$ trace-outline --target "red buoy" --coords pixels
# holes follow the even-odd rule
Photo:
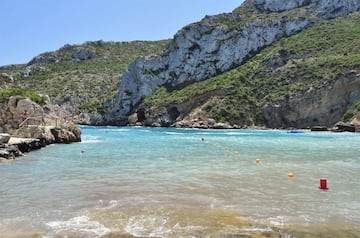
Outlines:
[[[327,184],[327,179],[325,178],[320,178],[320,187],[318,188],[325,190],[327,190],[328,189]]]

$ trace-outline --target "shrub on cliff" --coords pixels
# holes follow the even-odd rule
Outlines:
[[[2,89],[0,91],[0,102],[2,102],[6,101],[12,96],[21,96],[26,97],[35,102],[41,105],[45,104],[44,103],[44,101],[42,97],[37,93],[31,90],[17,87],[12,87],[8,88]]]

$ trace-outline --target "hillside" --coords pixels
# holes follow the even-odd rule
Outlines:
[[[242,126],[249,125],[255,125],[271,127],[304,127],[317,125],[332,126],[345,114],[348,108],[357,102],[355,98],[359,99],[359,85],[353,95],[354,99],[337,99],[335,93],[318,99],[315,92],[328,91],[338,82],[345,80],[359,80],[360,74],[360,42],[358,37],[360,33],[360,13],[355,14],[339,19],[323,22],[316,26],[307,29],[296,35],[282,39],[261,51],[254,57],[242,65],[204,81],[195,83],[180,89],[168,90],[164,87],[157,89],[153,95],[145,99],[140,107],[148,113],[148,117],[153,117],[156,121],[156,115],[167,113],[167,108],[176,107],[187,120],[212,118],[220,122],[228,122]],[[312,105],[317,113],[311,120],[301,121],[302,116]],[[292,107],[308,107],[298,111],[298,115],[291,118],[286,118]],[[303,105],[302,99],[304,95],[308,95],[313,102]],[[335,104],[324,108],[321,103],[325,104],[332,99],[338,100]],[[272,115],[282,110],[283,115]],[[353,115],[347,115],[345,120],[349,120]],[[294,101],[293,105],[289,105],[288,101]],[[346,104],[341,100],[349,100]]]
[[[122,42],[107,42],[101,41],[89,42],[79,45],[66,45],[58,50],[41,54],[33,58],[28,64],[20,65],[13,65],[0,67],[0,73],[4,73],[12,77],[12,82],[4,85],[18,87],[33,90],[38,93],[49,95],[54,103],[65,107],[72,111],[75,115],[81,112],[101,113],[102,114],[110,111],[111,102],[117,93],[117,85],[120,75],[126,68],[131,61],[138,57],[145,55],[157,54],[162,51],[168,41],[164,40],[152,42],[146,41]]]
[[[246,0],[241,6],[232,12],[211,16],[206,16],[200,21],[184,27],[177,32],[173,39],[153,42],[140,41],[132,42],[88,42],[81,45],[66,45],[57,51],[41,54],[25,65],[15,65],[0,67],[2,88],[14,86],[49,95],[53,102],[72,113],[74,120],[81,123],[100,125],[124,125],[131,124],[151,126],[191,126],[208,127],[217,122],[230,124],[236,127],[259,126],[274,128],[305,128],[315,126],[333,127],[340,120],[348,122],[354,119],[360,108],[360,13],[360,0],[319,0],[270,1],[266,0]]]
[[[360,1],[356,0],[352,1],[283,1],[248,0],[231,13],[205,17],[202,21],[186,26],[178,32],[162,54],[158,57],[139,58],[130,64],[126,72],[122,75],[119,86],[119,92],[113,108],[112,119],[118,123],[132,123],[148,125],[175,126],[189,125],[188,121],[202,121],[205,128],[207,120],[211,118],[218,122],[227,122],[241,127],[250,126],[264,126],[274,128],[304,128],[314,126],[332,127],[341,119],[348,109],[357,103],[360,99],[358,38]]]

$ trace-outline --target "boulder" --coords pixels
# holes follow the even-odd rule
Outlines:
[[[355,116],[350,123],[351,124],[358,128],[360,128],[360,112],[357,112]]]
[[[336,124],[337,131],[344,132],[356,132],[356,127],[353,125],[346,123],[340,123]]]
[[[42,119],[44,115],[44,111],[42,107],[36,103],[27,98],[20,96],[13,96],[9,98],[8,105],[7,105],[10,111],[15,122],[19,124],[24,121],[25,117],[31,117],[31,120],[29,120],[29,124],[37,124],[37,125],[42,123]],[[27,115],[24,115],[24,112],[27,112]]]
[[[0,76],[0,87],[1,87],[5,84],[10,84],[14,82],[14,81],[13,77],[5,73],[1,73]]]
[[[330,130],[326,127],[322,126],[313,126],[312,128],[311,126],[311,131],[327,131]]]
[[[9,160],[15,159],[17,157],[22,155],[22,153],[17,146],[7,146],[5,147],[0,149],[0,158],[4,159]],[[1,162],[1,159],[0,160]]]
[[[96,54],[94,51],[89,50],[80,48],[76,48],[76,50],[75,48],[72,54],[72,56],[74,59],[85,60],[93,58]]]
[[[37,56],[32,59],[28,64],[28,66],[35,64],[50,64],[59,62],[59,61],[54,55],[48,54],[43,54],[38,56]]]
[[[51,131],[55,139],[55,143],[65,143],[80,142],[81,140],[81,129],[75,125],[74,124],[70,124],[68,125],[64,125],[60,128],[52,128]]]
[[[20,143],[16,144],[16,147],[22,152],[29,152],[31,151],[40,149],[46,145],[45,140],[43,139],[33,139],[29,140],[25,140]]]
[[[258,9],[259,11],[266,12],[281,12],[283,11],[292,9],[303,6],[311,4],[311,0],[253,0],[251,1],[247,1],[247,3],[245,4],[251,5]]]
[[[21,76],[25,78],[30,76],[32,74],[32,70],[28,68],[25,69],[19,72]]]
[[[217,123],[215,124],[214,124],[213,128],[216,129],[232,129],[232,126],[227,123]]]
[[[0,144],[3,143],[5,144],[6,142],[7,144],[10,139],[10,135],[6,133],[0,133]]]

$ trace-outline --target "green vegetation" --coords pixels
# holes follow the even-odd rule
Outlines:
[[[193,101],[200,100],[196,105],[201,109],[197,115],[205,118],[210,117],[217,121],[244,124],[251,122],[262,124],[265,120],[261,110],[268,105],[280,104],[289,99],[310,91],[332,86],[336,80],[346,77],[353,70],[358,70],[360,66],[360,14],[356,13],[349,16],[328,21],[320,21],[302,32],[287,38],[283,38],[266,48],[243,64],[226,72],[209,79],[191,84],[179,89],[171,89],[164,86],[157,89],[154,94],[144,100],[140,106],[152,115],[159,115],[172,105],[194,105]],[[169,40],[152,42],[143,41],[125,42],[90,42],[80,45],[67,45],[57,51],[44,53],[41,57],[50,61],[39,62],[29,65],[15,65],[0,69],[0,73],[6,73],[14,77],[17,88],[30,89],[38,93],[46,94],[58,102],[63,103],[69,102],[74,105],[78,111],[96,112],[103,114],[111,110],[105,106],[115,98],[118,88],[119,77],[133,60],[141,56],[160,54],[169,42]],[[232,13],[211,17],[205,17],[199,24],[205,23],[211,26],[225,25],[228,30],[239,30],[256,19],[274,26],[274,20],[302,20],[306,11],[306,7],[278,13],[260,13],[255,8],[237,8]],[[360,107],[359,102],[343,116],[343,120],[348,120]],[[1,90],[0,98],[4,99],[13,93],[25,94],[15,90],[10,94],[10,89]],[[79,50],[89,54],[89,57],[75,57]],[[21,72],[26,69],[31,69],[31,74],[26,77],[21,76]]]
[[[257,24],[261,21],[269,26],[273,26],[286,19],[286,21],[293,20],[295,21],[300,20],[309,19],[309,15],[307,10],[307,6],[281,12],[262,12],[252,7],[243,6],[236,9],[231,13],[227,14],[223,14],[212,17],[206,17],[201,21],[207,23],[213,26],[226,26],[228,32],[233,30],[240,31],[245,26],[249,26],[249,24]]]
[[[8,100],[10,96],[21,96],[26,97],[39,104],[42,105],[44,104],[44,101],[42,97],[37,93],[31,90],[17,87],[11,87],[9,88],[1,89],[0,92],[0,102],[4,102]]]
[[[116,96],[119,77],[133,60],[138,57],[154,54],[160,54],[168,43],[168,40],[161,41],[107,42],[100,41],[94,42],[87,42],[81,45],[67,45],[56,51],[50,52],[39,55],[43,58],[57,59],[57,62],[38,62],[31,65],[19,65],[0,68],[0,73],[7,73],[14,76],[16,79],[15,85],[22,88],[27,88],[43,94],[49,95],[51,99],[61,102],[69,102],[77,106],[78,110],[90,112],[106,113],[109,109],[104,107],[104,103],[112,100]],[[78,59],[74,57],[74,53],[78,50],[92,53],[88,59]],[[26,69],[31,69],[30,76],[26,77],[20,76],[20,72]]]
[[[350,121],[360,110],[360,100],[356,102],[344,115],[341,119],[341,121],[346,122]]]
[[[141,107],[150,108],[155,115],[168,105],[179,104],[189,101],[198,96],[215,89],[224,89],[227,93],[210,98],[204,106],[205,116],[211,117],[220,121],[239,122],[251,120],[261,124],[263,119],[260,112],[261,108],[268,104],[276,104],[309,90],[315,90],[331,85],[338,79],[345,76],[347,72],[360,67],[360,43],[359,39],[360,31],[360,14],[357,13],[343,18],[324,22],[289,38],[285,38],[264,49],[254,57],[242,65],[229,71],[207,80],[192,84],[179,90],[167,91],[164,87],[160,88],[151,96],[144,101]]]

